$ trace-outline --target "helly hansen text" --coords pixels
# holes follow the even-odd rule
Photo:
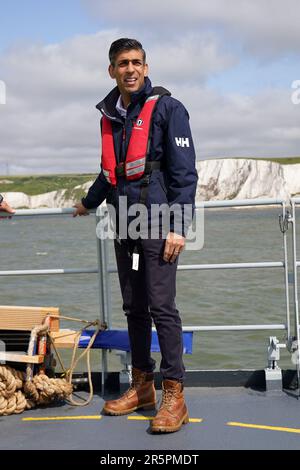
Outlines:
[[[189,138],[175,137],[176,145],[179,147],[190,147]]]

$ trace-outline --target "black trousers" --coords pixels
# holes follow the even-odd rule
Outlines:
[[[178,260],[173,264],[163,261],[163,255],[165,243],[165,239],[147,239],[138,241],[139,261],[139,267],[138,271],[133,270],[131,256],[135,242],[129,240],[115,241],[115,249],[119,278],[123,301],[123,309],[127,318],[129,337],[130,341],[133,367],[151,373],[155,368],[155,362],[151,356],[151,329],[153,320],[157,331],[161,354],[160,371],[164,379],[184,380],[183,347],[182,325],[179,313],[175,305],[176,287],[176,275]]]

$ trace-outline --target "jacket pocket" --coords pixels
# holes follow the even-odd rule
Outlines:
[[[159,172],[158,175],[158,180],[162,189],[167,196],[167,190],[164,179],[163,173]]]
[[[147,201],[147,205],[148,207],[152,204],[159,204],[168,203],[167,194],[167,189],[165,185],[163,180],[163,176],[161,172],[156,172],[156,171],[152,173],[152,174],[148,191]]]

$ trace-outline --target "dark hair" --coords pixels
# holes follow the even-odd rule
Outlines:
[[[127,51],[134,49],[137,50],[141,50],[143,54],[143,61],[145,64],[146,60],[146,54],[141,43],[138,41],[134,39],[124,38],[120,38],[112,43],[109,50],[109,58],[110,62],[114,67],[116,57],[120,52]]]

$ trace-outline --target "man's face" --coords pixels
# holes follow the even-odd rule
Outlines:
[[[124,96],[129,95],[139,90],[143,87],[144,83],[144,79],[148,72],[148,65],[143,63],[143,54],[141,50],[132,49],[132,50],[122,52],[118,54],[115,60],[115,64],[109,66],[109,73],[111,77],[116,80],[120,93]]]

